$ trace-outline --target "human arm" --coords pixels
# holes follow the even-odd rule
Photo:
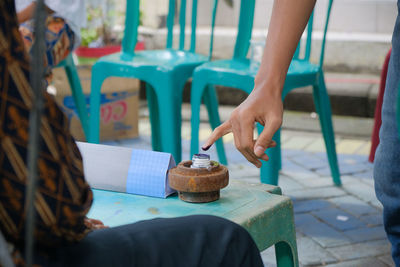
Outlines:
[[[275,0],[274,4],[267,38],[260,67],[254,81],[254,87],[251,93],[244,102],[239,105],[232,113],[228,120],[215,129],[202,148],[206,150],[218,139],[228,133],[232,132],[234,137],[235,146],[246,158],[250,162],[256,166],[261,167],[260,159],[268,160],[265,150],[276,145],[272,138],[274,134],[281,126],[283,113],[282,92],[288,69],[292,58],[305,27],[313,9],[316,0],[299,1],[293,0]],[[253,136],[255,121],[264,126],[264,129],[256,141]]]
[[[36,6],[36,1],[32,1],[28,6],[21,10],[17,13],[18,23],[22,23],[33,18],[33,16]],[[52,10],[48,7],[45,5],[45,7],[47,11],[49,14],[53,13],[53,10]]]

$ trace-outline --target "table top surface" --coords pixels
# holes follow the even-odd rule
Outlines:
[[[268,212],[277,207],[283,202],[290,201],[287,197],[268,192],[277,192],[279,188],[263,184],[252,184],[236,181],[230,181],[230,184],[225,188],[221,190],[220,199],[216,201],[208,203],[189,203],[181,201],[176,194],[165,199],[101,190],[93,190],[94,196],[94,203],[87,217],[103,220],[104,224],[111,227],[159,217],[175,217],[199,214],[215,215],[229,219],[239,224],[244,224],[249,217],[256,216]]]

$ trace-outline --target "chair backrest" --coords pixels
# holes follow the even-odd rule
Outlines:
[[[310,59],[312,42],[313,23],[314,17],[314,13],[313,11],[308,22],[306,30],[307,32],[307,38],[305,44],[305,49],[304,56],[300,58],[301,40],[299,43],[296,50],[293,58],[296,59],[303,59],[308,61]],[[328,27],[333,0],[329,0],[325,18],[324,31],[321,45],[321,49],[319,62],[319,66],[322,68],[324,57],[325,48],[326,40],[326,36]]]
[[[140,0],[127,0],[126,13],[124,37],[122,43],[122,52],[128,54],[133,54],[137,40],[139,21],[139,10]],[[167,22],[167,35],[166,48],[169,49],[173,47],[173,30],[175,23],[175,17],[177,2],[180,2],[179,15],[179,50],[184,50],[185,46],[186,11],[187,9],[187,0],[169,0]],[[190,52],[195,52],[196,42],[197,12],[198,0],[192,0],[191,25]],[[211,43],[212,45],[213,40],[215,22],[215,18],[218,0],[214,0],[212,8],[211,35]],[[212,46],[210,44],[210,56],[212,51]]]
[[[233,58],[246,58],[250,44],[252,33],[254,16],[255,4],[256,0],[241,0],[240,13],[239,15],[238,30],[234,49]]]

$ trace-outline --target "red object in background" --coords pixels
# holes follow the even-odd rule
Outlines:
[[[391,53],[391,49],[390,49],[387,54],[383,65],[380,79],[380,83],[379,92],[376,104],[374,119],[374,125],[372,134],[371,139],[371,148],[369,157],[369,161],[373,163],[375,156],[375,152],[378,145],[380,141],[379,138],[379,132],[381,125],[382,121],[381,120],[381,114],[383,99],[385,88],[388,69],[388,66]]]
[[[77,56],[79,57],[94,58],[98,58],[103,56],[121,51],[121,45],[113,45],[111,46],[107,46],[95,48],[83,47],[79,47],[74,51]],[[135,51],[138,51],[146,49],[145,48],[144,42],[138,42],[136,45]]]

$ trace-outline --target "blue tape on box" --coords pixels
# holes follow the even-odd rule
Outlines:
[[[175,162],[171,154],[166,153],[142,150],[134,150],[133,149],[126,183],[126,192],[129,193],[164,198],[176,191],[169,187],[167,172],[170,168],[175,167]]]

